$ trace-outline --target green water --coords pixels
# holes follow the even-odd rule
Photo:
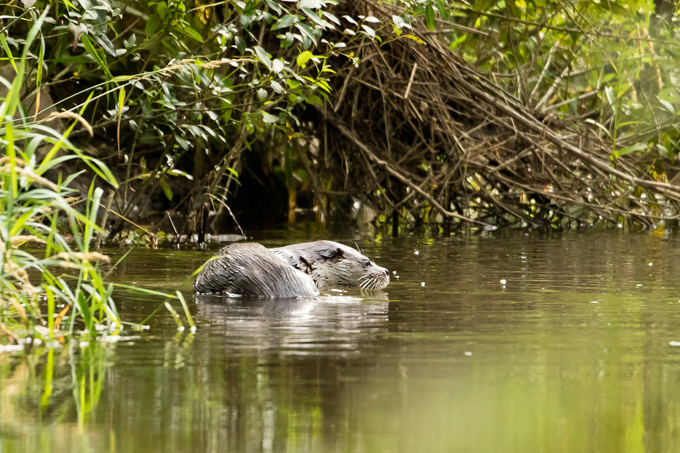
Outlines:
[[[680,450],[680,347],[669,344],[680,339],[680,241],[653,234],[577,234],[499,233],[494,237],[428,239],[278,231],[257,233],[254,239],[270,247],[324,237],[360,247],[380,265],[389,268],[393,280],[382,294],[364,298],[360,293],[327,293],[324,297],[294,302],[194,299],[189,288],[183,288],[198,326],[196,334],[180,332],[165,309],[150,321],[150,330],[128,333],[117,343],[80,344],[77,340],[49,352],[44,348],[0,356],[0,452],[327,452],[667,452]],[[113,281],[171,292],[214,251],[136,249],[112,277]],[[160,299],[121,291],[115,297],[123,318],[139,322],[159,305]],[[119,257],[121,248],[105,251]]]

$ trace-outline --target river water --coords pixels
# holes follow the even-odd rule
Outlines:
[[[0,452],[326,452],[655,452],[680,450],[680,347],[671,343],[680,340],[680,241],[662,234],[497,232],[492,236],[438,238],[326,233],[296,229],[256,232],[254,240],[269,246],[326,238],[359,247],[379,265],[389,268],[392,281],[382,293],[365,297],[359,292],[327,292],[319,298],[285,302],[193,297],[183,280],[215,251],[135,249],[111,277],[113,281],[168,292],[183,290],[198,328],[179,332],[169,312],[161,308],[144,332],[128,332],[114,343],[71,343],[49,351],[43,348],[0,356]],[[139,322],[160,305],[162,299],[121,290],[114,296],[123,319]],[[114,259],[125,251],[109,249]]]

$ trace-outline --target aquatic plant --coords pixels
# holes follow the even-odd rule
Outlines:
[[[91,249],[93,236],[101,230],[97,223],[97,214],[103,190],[92,182],[84,199],[72,184],[79,173],[64,175],[60,168],[75,161],[88,166],[103,184],[117,188],[117,182],[107,167],[101,162],[84,154],[70,142],[69,136],[79,123],[86,129],[90,126],[77,112],[64,116],[73,121],[63,133],[42,124],[31,123],[20,102],[20,94],[28,67],[27,63],[29,51],[47,14],[47,9],[29,31],[21,57],[16,62],[16,73],[11,84],[2,80],[9,90],[0,107],[0,143],[3,155],[0,159],[0,307],[0,334],[15,341],[22,337],[35,337],[45,341],[54,339],[69,310],[67,331],[73,331],[77,319],[84,329],[94,333],[103,325],[108,330],[120,329],[121,321],[111,297],[113,286],[104,282],[101,265],[109,262],[108,257]],[[21,247],[29,243],[41,245],[36,251],[30,252]],[[65,269],[70,275],[57,274]]]

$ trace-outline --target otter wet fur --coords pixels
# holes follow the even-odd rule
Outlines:
[[[254,243],[238,243],[229,245],[219,250],[213,259],[209,260],[199,274],[194,284],[195,291],[202,294],[220,294],[262,297],[273,297],[286,298],[315,296],[320,294],[311,277],[288,265],[273,253],[260,244]]]
[[[221,249],[201,270],[194,285],[194,289],[200,294],[225,294],[262,297],[305,297],[319,295],[318,288],[343,287],[359,287],[370,290],[382,289],[390,283],[387,269],[378,266],[369,259],[354,249],[332,241],[317,241],[266,250],[261,244],[251,243],[232,244]]]

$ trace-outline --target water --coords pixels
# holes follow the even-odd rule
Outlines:
[[[680,347],[669,344],[680,339],[680,242],[659,235],[607,234],[603,233],[548,235],[500,232],[497,236],[444,239],[332,236],[351,246],[355,243],[380,265],[389,268],[393,280],[383,293],[366,298],[357,292],[327,293],[326,297],[292,303],[194,298],[181,281],[214,252],[136,249],[112,277],[114,281],[170,292],[183,288],[198,326],[196,335],[180,331],[164,309],[151,322],[148,332],[131,332],[119,343],[86,345],[75,341],[51,352],[39,347],[30,352],[0,355],[0,451],[106,452],[323,452],[453,452],[641,452],[678,451],[680,444]],[[127,320],[140,321],[162,302],[156,298],[122,291],[115,296],[121,313]],[[255,239],[270,247],[321,237],[320,232],[259,232]],[[120,248],[106,252],[121,256]]]

